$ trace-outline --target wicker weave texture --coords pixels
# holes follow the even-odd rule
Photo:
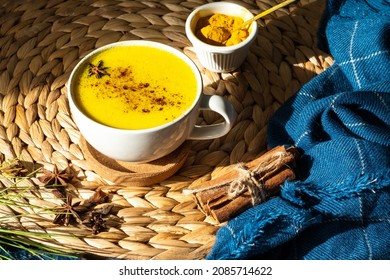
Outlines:
[[[258,21],[259,33],[249,55],[241,68],[232,73],[218,74],[205,70],[198,62],[184,31],[185,20],[193,9],[210,1],[196,0],[181,1],[171,0],[154,1],[78,0],[42,0],[38,1],[0,0],[0,156],[2,161],[18,157],[32,169],[40,167],[52,170],[55,164],[61,171],[69,167],[75,178],[67,189],[78,200],[88,199],[98,188],[110,194],[111,217],[108,229],[97,235],[75,223],[65,226],[53,224],[53,215],[42,210],[60,205],[62,201],[56,197],[35,178],[27,179],[18,183],[25,194],[22,206],[0,204],[0,227],[51,234],[36,239],[40,242],[66,250],[80,250],[98,256],[128,259],[203,259],[212,247],[219,226],[197,209],[191,195],[185,195],[181,192],[190,185],[210,179],[226,171],[232,164],[249,161],[265,151],[267,146],[266,133],[267,123],[273,112],[301,86],[332,63],[332,58],[318,50],[316,46],[317,27],[323,7],[323,0],[303,0],[273,13]],[[181,49],[196,62],[203,76],[205,93],[224,96],[233,104],[238,114],[238,120],[230,133],[220,139],[193,142],[190,153],[183,167],[172,177],[158,184],[144,187],[114,185],[94,172],[79,146],[80,134],[70,114],[65,87],[69,74],[78,61],[95,48],[114,42],[134,39],[143,39],[161,42]],[[268,0],[243,0],[235,2],[246,7],[255,14],[282,1]],[[209,124],[221,121],[215,113],[204,112],[198,121]],[[14,183],[5,177],[1,181],[0,190]]]

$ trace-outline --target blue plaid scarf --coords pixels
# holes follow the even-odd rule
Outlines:
[[[207,259],[390,259],[390,4],[389,0],[329,0],[319,30],[319,46],[332,55],[335,61],[332,66],[305,85],[286,103],[276,112],[269,124],[268,133],[270,146],[285,145],[296,145],[302,154],[298,163],[297,180],[285,183],[282,187],[281,195],[246,211],[218,231],[216,244]]]

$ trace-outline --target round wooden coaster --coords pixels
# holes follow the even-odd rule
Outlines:
[[[146,163],[140,163],[138,164],[115,160],[108,157],[99,152],[95,149],[82,137],[80,140],[80,147],[82,150],[85,158],[90,164],[92,170],[102,177],[118,184],[137,186],[146,186],[160,182],[168,178],[177,172],[181,168],[188,156],[191,146],[190,141],[186,141],[177,149],[170,154],[162,158]]]

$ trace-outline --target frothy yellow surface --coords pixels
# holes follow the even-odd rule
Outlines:
[[[90,72],[91,65],[86,65],[74,87],[76,101],[81,110],[94,120],[112,127],[124,129],[142,129],[156,127],[169,122],[179,117],[193,105],[198,89],[197,81],[190,67],[181,59],[170,53],[153,47],[143,46],[122,46],[109,49],[93,57],[90,62],[94,66],[98,65],[100,61],[107,74],[99,76]]]

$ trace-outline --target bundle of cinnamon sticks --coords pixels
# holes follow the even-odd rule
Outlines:
[[[194,198],[199,207],[205,214],[213,217],[217,222],[222,223],[236,216],[251,207],[265,201],[279,192],[281,184],[287,180],[291,180],[295,178],[295,174],[294,170],[296,157],[298,157],[298,153],[295,147],[290,147],[278,146],[268,151],[264,154],[250,162],[243,164],[238,164],[234,166],[233,170],[218,177],[195,186],[192,186],[185,192],[194,194]]]

